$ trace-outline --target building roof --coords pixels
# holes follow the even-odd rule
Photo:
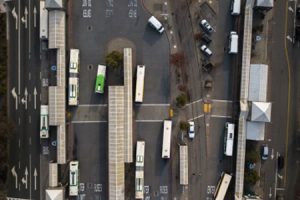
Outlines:
[[[46,200],[64,200],[64,188],[56,188],[54,189],[46,189]]]
[[[255,122],[247,121],[246,129],[247,135],[247,140],[263,141],[264,140],[265,130],[265,123],[257,122]]]
[[[63,8],[63,4],[62,0],[45,0],[45,7],[48,9],[61,9]]]
[[[252,102],[251,113],[251,121],[264,122],[270,122],[271,120],[271,103],[267,102]]]
[[[249,91],[249,101],[260,101],[262,102],[267,100],[267,93],[268,73],[268,65],[262,64],[251,64],[250,67],[250,72]]]
[[[258,7],[271,8],[273,8],[274,4],[274,0],[257,0],[256,3],[257,4],[254,6]]]

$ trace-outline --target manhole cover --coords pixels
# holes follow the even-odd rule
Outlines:
[[[92,29],[92,26],[88,26],[87,29],[89,31],[93,30]]]
[[[91,64],[89,65],[88,66],[88,70],[92,70],[93,69],[93,65]]]

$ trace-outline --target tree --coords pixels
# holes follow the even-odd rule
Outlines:
[[[245,184],[251,185],[255,185],[256,183],[260,178],[256,170],[246,170],[245,173],[244,178]]]
[[[180,121],[180,130],[185,131],[187,131],[189,127],[189,126],[188,122],[184,121]]]
[[[117,51],[114,51],[110,52],[107,56],[106,54],[105,61],[106,65],[109,67],[110,67],[114,69],[120,68],[123,62],[123,54]]]
[[[250,150],[246,152],[246,158],[245,156],[246,163],[256,163],[259,159],[260,157],[258,151],[254,150]]]
[[[171,54],[170,59],[171,64],[173,64],[177,67],[182,67],[184,64],[185,58],[183,53],[181,52],[176,52],[178,53]]]
[[[186,104],[187,100],[187,98],[186,94],[182,93],[178,96],[177,95],[176,102],[176,106],[180,108],[181,107],[182,107]]]

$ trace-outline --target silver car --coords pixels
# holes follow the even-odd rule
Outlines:
[[[212,56],[212,52],[206,45],[202,45],[200,48],[200,49],[205,55],[209,57]]]
[[[203,19],[202,21],[201,19],[200,25],[204,30],[205,31],[208,33],[212,33],[214,29],[212,27],[207,21],[208,20]]]

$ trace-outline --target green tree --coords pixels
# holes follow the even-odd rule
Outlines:
[[[114,51],[110,52],[110,53],[106,55],[105,60],[106,66],[110,67],[114,69],[117,69],[121,67],[123,62],[123,54],[117,51]]]
[[[187,98],[186,94],[182,93],[178,96],[177,95],[176,102],[176,106],[180,108],[181,107],[182,107],[186,104],[187,100]]]
[[[246,163],[256,163],[260,158],[258,151],[257,151],[253,149],[246,152],[246,158],[245,156]]]
[[[260,178],[257,171],[255,170],[246,170],[245,173],[244,178],[245,184],[251,185],[255,185],[256,183]]]
[[[180,130],[185,131],[187,131],[189,127],[189,126],[188,122],[184,121],[180,121]]]

